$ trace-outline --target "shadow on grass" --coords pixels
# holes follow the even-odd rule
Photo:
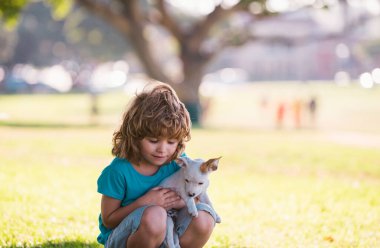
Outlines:
[[[104,247],[96,242],[90,243],[86,243],[79,241],[75,241],[59,242],[55,242],[51,241],[53,242],[49,242],[38,245],[33,246],[29,246],[27,247],[34,248],[101,248]],[[21,247],[25,247],[23,246],[7,246],[7,248],[12,248]]]
[[[59,129],[64,128],[86,128],[101,127],[106,126],[105,124],[91,123],[85,124],[65,123],[45,123],[19,122],[8,122],[0,121],[0,126],[10,127],[21,128],[55,128]]]

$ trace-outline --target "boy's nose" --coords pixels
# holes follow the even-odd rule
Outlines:
[[[158,150],[156,151],[163,151],[164,149],[164,144],[159,144],[156,149]]]

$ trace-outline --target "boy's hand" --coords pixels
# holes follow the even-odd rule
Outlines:
[[[172,206],[166,209],[167,210],[168,210],[173,208],[177,210],[181,209],[186,206],[186,204],[184,200],[179,196],[178,195],[179,199],[174,202],[173,202]]]
[[[142,196],[138,199],[141,205],[157,205],[162,207],[166,209],[167,210],[173,208],[181,207],[181,199],[179,195],[175,192],[170,189],[158,187],[155,187]]]
[[[179,210],[180,209],[186,206],[186,205],[185,201],[181,198],[177,192],[171,189],[167,188],[165,188],[171,190],[167,193],[169,194],[169,192],[172,196],[173,192],[175,195],[169,199],[168,200],[168,204],[164,207],[166,210],[175,209]]]

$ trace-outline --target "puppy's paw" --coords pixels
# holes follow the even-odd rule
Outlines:
[[[198,211],[189,211],[189,214],[193,217],[198,217]]]

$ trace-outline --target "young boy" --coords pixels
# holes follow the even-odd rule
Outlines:
[[[161,247],[166,233],[166,221],[167,215],[166,211],[173,208],[186,210],[184,201],[175,192],[168,189],[156,187],[162,180],[177,171],[179,167],[173,160],[180,156],[184,151],[186,141],[190,140],[191,123],[188,112],[183,104],[178,98],[174,90],[166,84],[158,83],[150,90],[146,89],[135,98],[125,113],[121,127],[113,134],[113,145],[112,154],[116,157],[103,171],[98,180],[98,192],[102,194],[101,207],[101,213],[99,217],[99,227],[101,232],[98,238],[99,243],[104,244],[106,248],[133,247]],[[207,205],[198,203],[199,216],[191,219],[190,215],[180,214],[181,218],[176,220],[176,230],[180,238],[180,247],[203,247],[209,239],[215,224],[216,213]]]

